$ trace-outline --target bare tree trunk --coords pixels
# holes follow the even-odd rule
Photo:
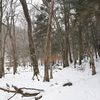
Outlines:
[[[50,79],[53,79],[53,71],[52,73],[53,69],[53,64],[54,60],[53,62],[52,57],[50,57]]]
[[[97,35],[97,33],[96,29],[92,23],[91,27],[91,31],[93,44],[94,49],[95,53],[95,56],[97,60],[97,50],[96,49],[98,44],[97,39],[98,41],[97,37],[96,33]]]
[[[49,83],[49,78],[48,65],[48,61],[50,49],[50,38],[51,28],[52,18],[53,14],[54,0],[52,0],[51,3],[50,12],[48,24],[47,34],[46,41],[45,54],[45,59],[44,66],[45,64],[44,73],[44,81],[48,81]]]
[[[82,32],[81,27],[82,29],[81,23],[80,21],[79,28],[79,65],[83,64],[82,63],[83,56],[82,55],[82,49],[83,51],[82,47],[83,49],[82,42]]]
[[[16,41],[15,30],[15,26],[14,17],[12,18],[13,22],[13,37],[14,49],[14,64],[15,68],[13,69],[15,69],[15,73],[14,73],[15,75],[18,65],[17,61],[16,48]]]
[[[28,12],[28,8],[26,2],[26,0],[20,0],[21,3],[23,8],[24,13],[28,26],[28,32],[29,46],[30,52],[32,64],[34,69],[33,80],[35,75],[36,76],[37,76],[38,79],[39,70],[38,67],[38,62],[36,57],[34,43],[32,37],[32,30],[31,19]]]
[[[3,44],[2,50],[3,48],[2,52],[3,54],[2,58],[3,57],[2,61],[2,65],[4,69],[4,62],[5,50],[6,39],[8,34],[6,33],[8,32],[3,32],[5,33]],[[4,72],[3,71],[3,76],[5,76]],[[5,31],[5,29],[3,30]],[[7,26],[6,27],[7,29]]]
[[[12,53],[14,62],[13,70],[13,74],[15,74],[17,71],[17,63],[15,53],[14,42],[13,38],[11,34],[11,30],[10,32],[11,28],[10,30],[9,28],[8,33],[11,41],[13,54]]]
[[[64,58],[65,56],[64,66],[62,67],[68,67],[69,66],[68,55],[69,44],[67,43],[69,43],[68,34],[68,21],[67,16],[68,12],[65,10],[67,9],[66,2],[67,1],[63,0],[64,8],[64,17],[65,31],[65,47],[64,45],[65,49],[65,53]]]
[[[94,52],[93,48],[90,43],[90,41],[89,34],[85,35],[87,36],[86,39],[88,39],[87,44],[88,44],[88,48],[87,52],[90,58],[90,60],[92,63],[92,75],[95,75],[96,73],[95,67],[94,56]],[[87,34],[89,30],[88,29],[88,24],[87,27]]]
[[[93,56],[94,52],[93,51],[93,47],[89,46],[91,45],[89,43],[88,51],[90,58],[90,59],[92,62],[92,75],[95,75],[96,74],[95,65],[94,59]]]
[[[54,60],[53,62],[53,60],[52,53],[53,55],[52,51],[53,52],[51,49],[51,37],[50,40],[50,79],[54,78],[53,77],[53,73],[52,72],[53,68],[52,68]]]
[[[72,63],[73,62],[71,54],[70,42],[69,37],[70,33],[69,35],[70,29],[70,23],[69,22],[70,18],[69,20],[70,16],[70,4],[68,4],[68,50],[70,63]]]
[[[72,46],[73,59],[74,63],[74,68],[76,68],[76,62],[77,64],[76,59],[77,52],[76,47],[76,38],[74,32],[73,33],[74,29],[71,34]]]
[[[3,61],[2,56],[2,0],[0,0],[0,78],[2,78],[4,71],[3,65],[1,64],[3,64],[2,61]]]

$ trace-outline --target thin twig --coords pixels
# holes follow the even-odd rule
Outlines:
[[[15,96],[17,92],[15,94],[8,99],[9,100]]]

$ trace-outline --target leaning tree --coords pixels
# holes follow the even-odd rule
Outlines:
[[[27,5],[26,0],[20,0],[21,3],[23,8],[24,13],[28,26],[28,34],[29,46],[31,59],[34,70],[33,78],[34,80],[34,76],[37,76],[37,78],[39,81],[38,77],[39,71],[38,66],[38,62],[36,56],[34,44],[32,36],[32,26],[31,19],[29,14]]]

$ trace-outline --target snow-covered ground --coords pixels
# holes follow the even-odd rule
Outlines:
[[[96,75],[92,76],[92,70],[89,66],[88,62],[85,63],[81,66],[85,68],[82,70],[79,68],[74,69],[72,65],[70,65],[70,67],[65,68],[61,70],[56,68],[57,69],[53,70],[53,79],[50,80],[50,82],[43,82],[43,67],[44,66],[40,67],[40,81],[37,81],[36,78],[33,82],[32,78],[33,72],[32,72],[30,67],[25,69],[20,67],[18,69],[19,74],[13,75],[9,72],[9,74],[7,74],[1,79],[0,80],[0,87],[5,88],[7,88],[6,85],[7,82],[10,86],[10,88],[8,89],[13,90],[12,85],[16,86],[20,88],[22,87],[33,88],[43,89],[46,90],[42,93],[43,97],[39,100],[100,100],[100,59],[98,59],[95,64],[96,68]],[[1,90],[0,91],[0,100],[6,100],[10,98],[15,93],[8,93]],[[34,100],[34,97],[22,97],[20,94],[16,94],[11,100]],[[69,86],[63,87],[63,84],[67,82],[72,82],[72,86]],[[59,66],[57,67],[62,67],[60,66]]]

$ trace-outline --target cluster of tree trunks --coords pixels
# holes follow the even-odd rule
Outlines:
[[[44,56],[45,60],[44,81],[49,81],[49,76],[48,67],[50,67],[50,65],[48,62],[49,55],[52,55],[50,51],[51,34],[52,30],[51,29],[54,29],[53,31],[55,35],[57,35],[59,38],[59,44],[61,45],[59,51],[55,50],[58,54],[62,55],[63,64],[63,68],[69,66],[70,63],[74,62],[74,69],[76,66],[76,60],[79,60],[79,65],[83,64],[82,63],[83,58],[85,58],[85,56],[90,57],[93,63],[92,71],[92,75],[95,75],[96,73],[95,68],[95,64],[93,56],[94,53],[96,57],[96,59],[98,54],[100,58],[100,37],[99,33],[100,25],[100,9],[99,4],[100,6],[100,0],[95,0],[94,2],[90,0],[91,1],[78,0],[70,1],[70,2],[66,0],[57,0],[55,4],[58,4],[54,7],[54,1],[55,0],[42,0],[46,7],[43,7],[46,9],[42,12],[48,13],[48,16],[47,16],[49,19],[47,27],[47,34],[45,52]],[[8,6],[9,10],[6,11],[3,9],[5,8],[7,9],[6,5],[4,1],[5,0],[0,0],[0,77],[1,79],[3,75],[4,77],[4,63],[5,43],[7,35],[9,35],[11,44],[10,50],[11,56],[13,59],[14,64],[13,71],[14,69],[13,73],[14,75],[17,71],[17,57],[15,56],[19,56],[21,55],[17,55],[16,48],[16,44],[15,27],[15,23],[14,18],[16,14],[15,9],[16,9],[15,5],[17,4],[17,0],[15,3],[14,0],[9,0]],[[33,80],[35,75],[36,76],[39,81],[38,77],[39,71],[38,67],[38,63],[37,59],[36,52],[32,35],[33,30],[32,29],[32,25],[31,18],[29,14],[29,10],[28,9],[26,0],[19,0],[22,6],[23,10],[27,23],[28,31],[27,36],[28,34],[28,39],[30,54],[27,56],[30,56],[31,60],[31,63],[34,69]],[[2,37],[2,19],[3,11],[5,11],[4,13],[5,17],[5,22],[6,20],[7,25],[5,25],[7,29],[7,32],[4,39],[4,37]],[[71,13],[71,9],[74,9],[75,13]],[[87,49],[92,47],[93,49],[94,50],[88,49],[90,50]],[[53,26],[52,28],[51,27],[51,23]],[[51,69],[51,74],[52,72],[52,67]],[[53,20],[53,24],[52,23],[52,18]],[[53,11],[54,11],[54,14],[53,15]],[[53,6],[54,8],[54,10],[53,10]],[[46,13],[45,16],[46,18]],[[57,16],[60,15],[59,17]],[[41,30],[40,28],[39,31]],[[50,8],[49,6],[50,4]]]

